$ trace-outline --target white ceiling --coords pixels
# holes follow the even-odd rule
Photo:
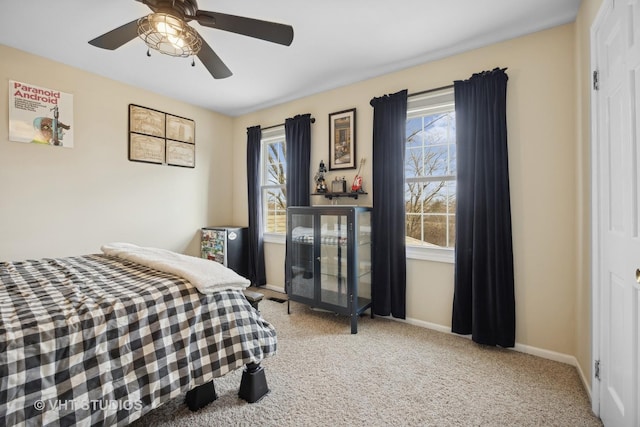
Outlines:
[[[581,0],[326,0],[322,1],[286,0],[198,0],[199,9],[249,17],[288,24],[294,27],[294,42],[288,47],[202,26],[194,21],[190,23],[212,47],[234,74],[230,78],[214,80],[197,58],[195,67],[191,67],[191,60],[154,53],[148,58],[146,45],[138,38],[113,51],[92,47],[88,41],[104,33],[149,13],[148,7],[133,0],[1,0],[0,5],[0,43],[107,77],[231,116],[236,116],[478,47],[574,21]]]

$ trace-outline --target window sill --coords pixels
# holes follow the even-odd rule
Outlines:
[[[414,259],[454,264],[455,260],[455,253],[454,249],[437,248],[413,246],[406,246],[406,259]]]
[[[455,254],[454,249],[432,248],[413,246],[406,246],[406,259],[412,259],[430,261],[436,262],[449,263],[453,264],[455,261]],[[264,233],[264,243],[286,244],[286,233]]]
[[[265,233],[264,232],[263,237],[265,243],[269,243],[286,244],[286,234],[284,233]]]

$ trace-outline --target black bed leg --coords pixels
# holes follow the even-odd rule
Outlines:
[[[242,375],[241,383],[238,396],[249,403],[255,403],[271,391],[267,387],[266,376],[264,370],[265,369],[258,364],[248,363]]]
[[[204,384],[193,389],[187,392],[186,396],[185,401],[187,405],[191,411],[196,411],[217,399],[217,395],[215,390],[214,384],[212,380],[211,382]]]

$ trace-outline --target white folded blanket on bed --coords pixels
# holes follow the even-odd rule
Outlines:
[[[235,289],[241,290],[250,286],[250,281],[220,263],[213,261],[181,254],[167,250],[147,247],[142,247],[128,243],[110,243],[102,246],[101,249],[104,254],[135,262],[160,271],[177,275],[189,281],[202,293],[209,294],[220,290]]]

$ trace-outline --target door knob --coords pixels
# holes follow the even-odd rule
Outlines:
[[[640,269],[636,269],[636,282],[640,284]]]

